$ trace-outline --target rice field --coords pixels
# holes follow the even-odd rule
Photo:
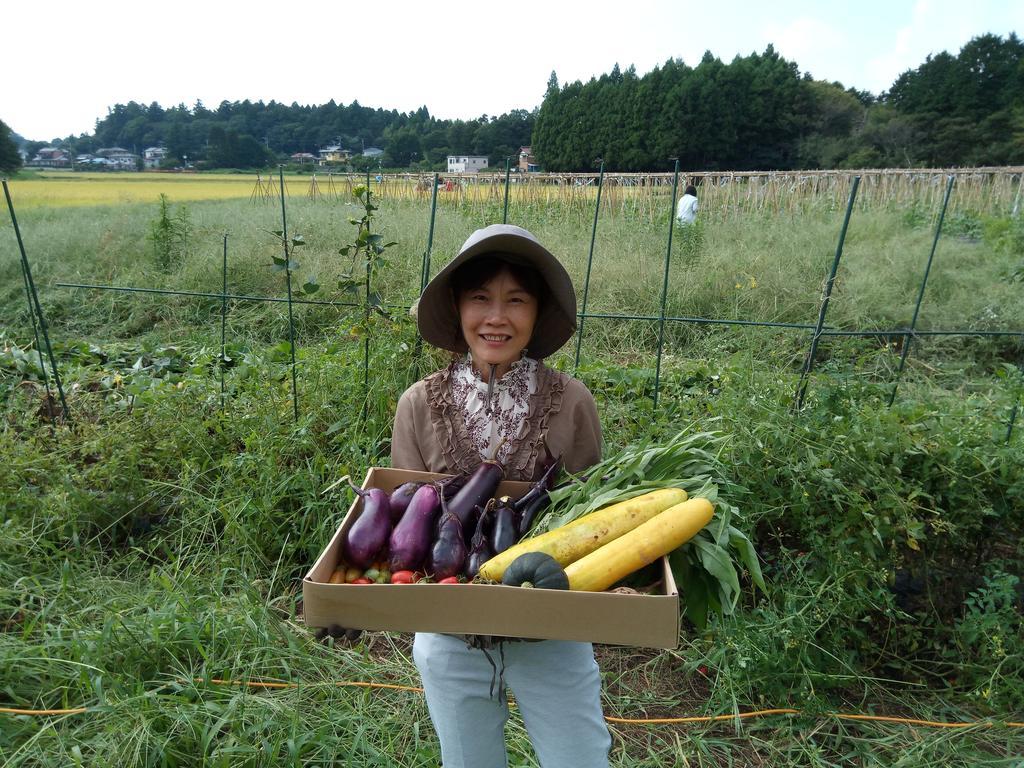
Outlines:
[[[247,198],[255,187],[253,177],[249,175],[220,174],[210,175],[158,173],[151,172],[129,173],[103,173],[46,171],[31,178],[18,179],[10,184],[15,210],[49,207],[115,206],[156,201],[162,193],[173,203]]]
[[[703,219],[724,219],[755,213],[779,214],[837,210],[845,206],[855,175],[861,179],[857,205],[860,210],[888,210],[914,205],[932,209],[941,204],[948,179],[953,176],[955,187],[951,211],[970,210],[1004,214],[1020,206],[1024,177],[1024,167],[1003,168],[765,172],[681,172],[677,180],[672,173],[605,174],[601,194],[602,213],[651,219],[667,215],[674,182],[679,195],[686,184],[697,184]],[[17,181],[14,202],[17,210],[40,207],[107,206],[156,201],[162,193],[173,203],[241,199],[260,204],[279,201],[280,184],[277,172],[239,174],[105,173],[50,171]],[[512,175],[506,188],[504,173],[441,175],[436,204],[442,208],[481,210],[504,205],[507,192],[509,206],[542,210],[553,205],[576,216],[592,211],[598,195],[598,173]],[[284,175],[286,197],[321,201],[350,200],[353,187],[368,182],[379,200],[430,202],[434,173],[385,173],[381,174],[313,173]]]

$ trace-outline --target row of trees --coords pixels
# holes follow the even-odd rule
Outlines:
[[[1006,39],[987,34],[969,41],[956,56],[942,52],[900,76],[889,91],[878,96],[800,75],[795,63],[784,60],[770,45],[764,53],[738,57],[726,64],[708,52],[695,68],[673,59],[640,78],[632,67],[621,73],[617,65],[610,74],[561,86],[552,72],[533,136],[533,150],[547,170],[576,170],[591,167],[599,156],[612,171],[665,169],[668,157],[678,157],[682,167],[694,170],[979,165],[1024,163],[1024,46],[1014,33]]]
[[[360,162],[389,167],[442,167],[448,154],[488,155],[492,164],[503,163],[505,157],[516,155],[520,147],[529,144],[535,115],[521,109],[497,117],[482,116],[473,120],[440,120],[431,116],[425,106],[410,114],[364,107],[355,102],[348,106],[331,102],[317,106],[287,105],[273,101],[267,103],[246,101],[221,103],[214,111],[197,102],[191,109],[183,105],[165,109],[155,102],[147,106],[133,102],[115,105],[97,124],[95,133],[54,141],[79,155],[102,147],[119,146],[139,152],[150,146],[164,146],[168,153],[167,164],[180,165],[187,157],[191,163],[209,167],[257,168],[276,163],[297,152],[315,153],[322,147],[337,144],[358,154],[368,147],[384,148],[384,157]],[[43,142],[30,142],[27,149],[33,153]]]
[[[442,169],[448,154],[486,155],[495,166],[528,144],[546,171],[589,170],[599,156],[612,171],[665,170],[669,157],[678,157],[683,168],[691,170],[994,165],[1024,163],[1024,46],[1014,33],[1005,39],[989,34],[970,40],[956,56],[943,52],[899,76],[889,91],[877,96],[832,83],[813,80],[772,48],[724,63],[708,52],[695,68],[673,59],[641,77],[633,67],[561,86],[552,72],[541,107],[467,121],[436,119],[423,107],[410,114],[332,102],[317,106],[255,102],[223,102],[213,111],[198,101],[193,107],[130,103],[112,107],[91,134],[55,141],[76,154],[116,145],[140,152],[146,146],[165,145],[170,165],[187,159],[201,167],[260,167],[334,143],[357,153],[371,145],[385,149],[382,159],[357,158],[356,165]],[[43,143],[28,143],[29,155]]]

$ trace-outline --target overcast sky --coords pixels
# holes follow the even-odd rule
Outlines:
[[[877,94],[887,89],[901,72],[919,66],[927,55],[947,50],[955,54],[970,38],[984,33],[1024,35],[1024,0],[862,0],[846,3],[805,0],[680,2],[668,0],[557,0],[490,3],[485,0],[440,0],[432,3],[377,0],[360,4],[311,0],[233,2],[184,0],[168,3],[111,0],[88,3],[59,0],[42,5],[22,2],[5,4],[0,89],[0,119],[25,138],[39,140],[91,132],[111,105],[129,102],[193,105],[198,99],[211,108],[223,101],[259,100],[306,104],[339,103],[411,111],[424,105],[439,118],[469,118],[537,107],[553,69],[562,84],[634,65],[640,76],[672,57],[695,66],[707,49],[724,61],[764,49],[770,43],[803,72]]]

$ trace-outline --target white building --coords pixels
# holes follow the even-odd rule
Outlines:
[[[143,156],[145,168],[158,168],[161,162],[166,156],[166,149],[162,147],[149,147],[144,150]]]
[[[488,158],[485,156],[457,156],[449,155],[447,158],[447,173],[456,173],[477,172],[488,167]]]
[[[329,164],[346,163],[351,159],[351,152],[337,145],[332,145],[320,148],[319,155],[318,164],[322,166]]]

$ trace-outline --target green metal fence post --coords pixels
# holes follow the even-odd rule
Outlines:
[[[861,178],[860,176],[854,176],[845,214],[834,258],[826,284],[816,324],[812,337],[810,350],[805,360],[798,384],[795,406],[797,410],[802,409],[810,374],[813,370],[814,363],[819,339],[822,335],[825,318],[842,253],[848,227]]]
[[[505,162],[505,180],[504,201],[503,218],[502,223],[507,225],[508,215],[510,180],[510,157],[506,157]]]
[[[439,178],[439,174],[435,173],[433,179],[430,216],[428,230],[428,237],[426,249],[423,256],[420,289],[421,293],[425,288],[430,278],[432,248],[436,216],[437,194]]]
[[[294,418],[297,423],[299,419],[297,391],[295,339],[293,313],[293,299],[291,283],[291,257],[289,249],[285,200],[285,191],[283,175],[283,165],[279,165],[279,180],[281,200],[282,232],[282,242],[284,250],[288,308],[289,336],[291,363],[291,374]]]
[[[225,406],[225,378],[226,356],[226,325],[227,303],[227,267],[228,235],[226,232],[223,236],[222,267],[222,290],[221,313],[221,343],[220,366],[220,386],[221,408],[223,410]]]
[[[592,232],[583,291],[582,307],[580,314],[575,357],[574,372],[578,371],[580,360],[582,338],[587,308],[589,288],[595,244],[597,226],[601,202],[601,195],[603,187],[604,162],[601,158],[600,162],[597,194],[592,227]]]
[[[22,264],[22,271],[23,281],[32,328],[34,341],[39,363],[39,367],[43,378],[44,386],[48,403],[52,397],[52,392],[50,386],[50,379],[44,359],[44,346],[40,337],[37,315],[32,300],[32,294],[27,272]],[[55,416],[51,411],[51,426],[55,426]]]
[[[925,290],[942,228],[955,177],[950,174],[947,184],[943,201],[935,231],[933,241],[922,280],[917,297],[915,307],[908,332],[905,336],[898,367],[892,389],[886,406],[891,407],[894,402],[899,383],[909,352]]]
[[[427,244],[422,258],[421,269],[420,296],[430,280],[431,261],[436,214],[437,194],[439,178],[439,174],[435,173],[433,177],[433,182]],[[422,350],[423,342],[417,328],[414,358],[413,381],[419,381],[420,361]]]
[[[660,311],[655,386],[653,401],[653,409],[657,410],[660,388],[660,375],[664,341],[664,336],[667,296],[669,281],[670,260],[675,219],[674,215],[678,185],[679,165],[679,160],[675,157],[672,193],[669,203],[668,233]]]
[[[368,406],[369,384],[368,378],[369,364],[369,330],[371,287],[371,260],[367,257],[365,267],[364,323],[363,392],[363,405],[362,414],[364,423],[368,415]],[[366,207],[370,207],[371,201],[370,174],[368,170],[367,174],[366,197]],[[369,222],[373,220],[368,218],[367,229],[368,236],[370,227]]]
[[[430,281],[430,257],[434,249],[434,222],[437,218],[437,183],[439,176],[435,172],[433,187],[430,191],[430,222],[427,228],[427,247],[423,254],[423,260],[420,267],[420,292],[415,300],[420,301],[419,297]],[[420,381],[420,357],[423,353],[423,338],[420,334],[419,326],[416,332],[416,347],[413,352],[413,381]]]
[[[33,317],[33,328],[37,318],[60,399],[64,420],[70,420],[70,414],[49,336],[48,328],[31,272],[30,267],[9,189],[7,179],[3,178],[2,184],[9,212],[19,249],[24,280],[27,286],[30,302],[30,313]],[[40,348],[40,365],[45,379],[46,373],[42,358],[42,353]],[[48,406],[50,392],[47,382]],[[37,336],[37,348],[39,347]]]

